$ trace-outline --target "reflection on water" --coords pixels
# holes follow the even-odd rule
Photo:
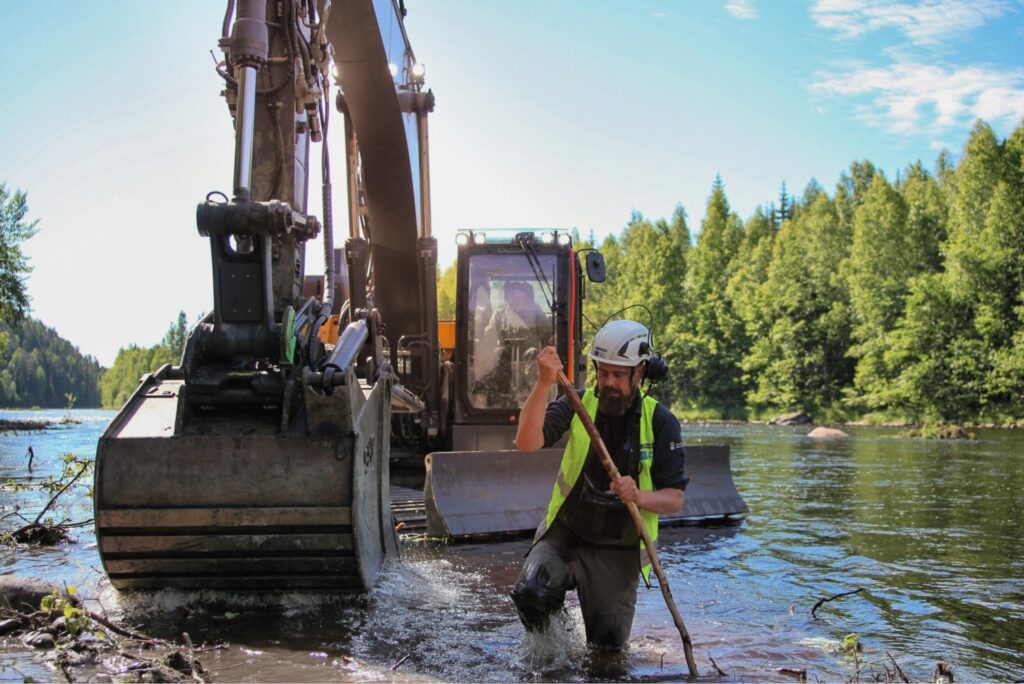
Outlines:
[[[842,638],[855,632],[865,645],[863,660],[878,660],[889,651],[912,677],[928,679],[939,659],[951,663],[959,681],[1024,678],[1024,492],[1021,432],[980,431],[976,442],[950,442],[903,439],[894,431],[853,428],[851,440],[810,440],[803,429],[754,426],[684,427],[687,441],[731,444],[735,479],[752,512],[741,525],[672,528],[662,532],[659,549],[677,602],[691,634],[702,679],[793,681],[775,668],[805,668],[810,679],[845,680],[855,673],[858,662],[841,654]],[[142,596],[119,596],[103,584],[91,532],[82,530],[79,543],[51,550],[3,552],[4,572],[75,582],[121,615],[158,636],[175,637],[185,630],[197,641],[227,643],[229,648],[202,654],[217,680],[385,681],[421,678],[466,681],[679,681],[688,674],[679,639],[659,590],[641,590],[630,648],[626,654],[591,653],[585,648],[578,606],[572,594],[560,623],[545,635],[525,635],[508,596],[529,543],[524,540],[484,545],[407,544],[402,562],[390,565],[373,595],[358,598],[295,594],[267,596],[166,592]],[[39,463],[53,463],[63,451],[93,454],[96,437],[112,414],[103,412],[76,428],[0,436],[0,477],[23,477],[27,444],[33,444]],[[11,643],[0,648],[0,665],[17,667],[23,676],[46,677],[37,655]],[[809,611],[818,599],[857,588],[865,591],[821,605],[814,620]],[[67,514],[89,516],[87,500],[74,502]],[[3,506],[16,504],[16,496],[4,493]],[[728,675],[716,675],[711,659]]]

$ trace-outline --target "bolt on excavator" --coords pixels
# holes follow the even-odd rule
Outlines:
[[[405,4],[397,0],[229,0],[219,43],[225,57],[217,66],[236,134],[232,192],[211,191],[197,207],[197,232],[211,244],[213,309],[190,333],[180,362],[147,375],[99,439],[94,490],[95,524],[100,557],[113,586],[119,589],[194,588],[237,590],[296,589],[362,591],[372,587],[387,558],[400,553],[392,510],[391,463],[422,461],[427,533],[447,539],[481,539],[531,531],[542,518],[561,451],[515,452],[513,440],[518,409],[537,375],[533,358],[542,345],[555,345],[574,384],[582,388],[586,376],[582,308],[587,281],[604,281],[604,261],[596,251],[578,252],[565,231],[462,232],[458,236],[456,319],[437,320],[437,242],[431,233],[427,118],[436,104],[404,29]],[[705,447],[687,451],[688,492],[683,516],[727,516],[747,512],[731,478],[727,448]],[[333,107],[340,113],[345,145],[349,232],[343,248],[334,249],[331,168],[327,141]],[[323,203],[319,220],[308,207],[312,144],[319,144]],[[306,242],[323,235],[324,277],[305,275]]]

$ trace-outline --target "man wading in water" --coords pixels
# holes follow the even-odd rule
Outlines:
[[[515,445],[523,452],[554,445],[568,429],[569,436],[545,520],[541,524],[512,593],[521,621],[529,631],[545,631],[551,616],[562,608],[566,591],[577,589],[589,645],[615,651],[627,645],[634,613],[640,573],[648,584],[650,567],[637,530],[623,502],[636,502],[652,540],[657,538],[658,514],[675,514],[682,509],[686,482],[679,422],[668,409],[638,390],[653,356],[648,328],[629,320],[608,322],[595,336],[589,356],[596,366],[596,390],[587,390],[581,397],[622,477],[612,484],[578,417],[564,396],[547,405],[546,396],[563,366],[554,347],[546,347],[538,357],[538,379],[521,410]]]

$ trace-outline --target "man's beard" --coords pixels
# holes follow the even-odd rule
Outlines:
[[[602,391],[598,398],[598,410],[603,414],[607,416],[623,416],[631,406],[635,395],[635,388],[627,395],[622,395],[617,392],[611,393],[607,390]]]

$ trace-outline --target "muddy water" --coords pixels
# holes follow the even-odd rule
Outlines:
[[[735,479],[752,512],[741,525],[664,529],[659,549],[678,604],[691,633],[703,679],[793,681],[776,668],[805,669],[811,680],[850,679],[867,662],[864,679],[888,651],[911,677],[928,679],[939,659],[952,665],[959,681],[1023,679],[1024,662],[1024,433],[981,430],[973,443],[904,439],[896,431],[852,429],[848,441],[815,441],[804,436],[808,429],[753,426],[683,427],[687,441],[731,444]],[[658,590],[641,590],[630,650],[622,655],[591,654],[583,645],[581,620],[575,602],[555,630],[541,638],[525,637],[507,595],[528,545],[524,540],[490,545],[447,546],[407,540],[402,562],[390,566],[371,596],[343,599],[297,594],[271,597],[171,592],[138,597],[119,596],[104,583],[90,530],[85,529],[76,544],[49,550],[1,550],[3,572],[76,583],[107,607],[155,635],[173,637],[186,630],[194,640],[227,645],[200,655],[213,678],[224,681],[305,681],[434,679],[468,681],[681,680],[687,672],[678,638]],[[65,450],[90,455],[110,412],[76,412],[82,424],[45,433],[0,434],[0,478],[24,477],[25,453],[30,443],[45,471]],[[8,641],[0,647],[0,678],[53,677],[40,656]],[[857,657],[842,655],[838,643],[855,633],[864,647]],[[63,515],[88,518],[88,497],[77,499]],[[812,619],[810,611],[818,599],[859,588],[864,591],[823,604]],[[25,496],[4,493],[5,510]],[[711,658],[728,675],[716,675]]]

